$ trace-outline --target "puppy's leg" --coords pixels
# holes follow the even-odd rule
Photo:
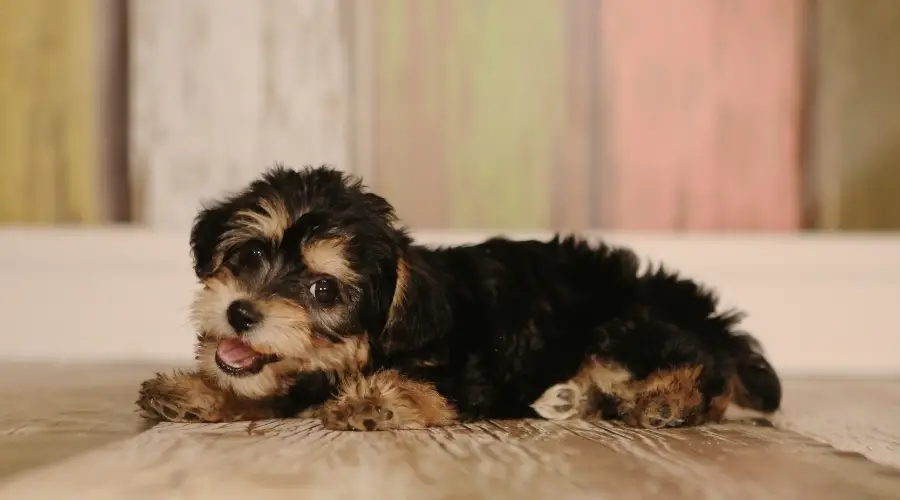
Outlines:
[[[621,388],[615,393],[619,401],[618,410],[621,420],[628,425],[645,428],[679,427],[685,425],[696,425],[704,422],[704,396],[700,389],[700,378],[704,367],[696,366],[687,366],[679,368],[655,371],[645,380],[635,381]]]
[[[618,363],[611,361],[601,361],[591,356],[582,366],[576,376],[565,382],[550,387],[530,406],[542,417],[549,420],[562,420],[595,416],[599,413],[605,413],[603,407],[611,395],[624,388],[632,379],[631,373]]]
[[[602,355],[590,355],[574,378],[563,383],[552,386],[532,405],[536,412],[544,418],[556,420],[594,416],[613,416],[632,426],[649,428],[674,427],[720,421],[732,397],[732,383],[727,383],[730,379],[715,363],[712,356],[690,336],[674,327],[663,323],[646,321],[641,323],[631,322],[619,322],[609,326],[609,341],[605,342]]]
[[[448,425],[457,420],[457,412],[444,397],[439,394],[431,384],[408,379],[395,370],[379,371],[371,376],[348,379],[342,385],[336,397],[326,402],[320,412],[320,417],[325,428],[335,430],[351,430],[366,431],[400,429],[420,429],[426,427]]]
[[[634,321],[617,322],[608,326],[606,332],[610,341],[605,346],[605,355],[619,363],[633,375],[632,380],[614,388],[612,394],[618,400],[617,411],[622,421],[632,426],[652,428],[693,425],[720,420],[731,399],[729,377],[719,361],[726,353],[717,353],[701,343],[697,337],[669,323],[642,318]]]
[[[159,374],[154,378],[142,383],[139,398],[136,402],[142,416],[147,419],[176,422],[221,422],[271,418],[275,417],[273,409],[263,401],[244,401],[224,392],[196,372],[185,372],[177,371],[172,374]]]

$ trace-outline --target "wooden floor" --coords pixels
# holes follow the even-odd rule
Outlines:
[[[775,421],[776,427],[741,422],[683,430],[638,431],[607,423],[527,421],[481,423],[426,431],[359,433],[323,431],[316,421],[296,420],[218,425],[162,424],[142,433],[131,407],[137,382],[153,371],[147,367],[72,368],[5,365],[0,371],[0,498],[190,499],[311,498],[461,499],[478,498],[552,499],[711,498],[832,498],[837,499],[900,498],[900,382],[787,380],[785,411]]]

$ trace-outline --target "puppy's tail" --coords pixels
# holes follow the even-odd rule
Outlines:
[[[774,369],[762,353],[758,341],[745,333],[736,338],[738,344],[736,364],[736,375],[732,381],[734,392],[733,400],[735,404],[743,408],[765,413],[773,413],[781,407],[782,391],[780,379]]]

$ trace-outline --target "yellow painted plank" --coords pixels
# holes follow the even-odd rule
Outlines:
[[[900,230],[900,28],[900,3],[895,0],[869,0],[863,1],[823,0],[818,3],[815,69],[816,84],[811,127],[812,136],[811,181],[808,191],[814,202],[813,224],[816,228],[831,230]]]
[[[55,0],[0,0],[0,136],[0,223],[89,223],[97,220],[99,213],[95,106],[97,97],[94,82],[94,55],[95,3],[91,0],[70,0],[62,2]]]
[[[555,168],[565,109],[564,81],[566,76],[565,2],[542,0],[457,0],[453,2],[420,2],[416,0],[378,0],[375,10],[373,120],[374,176],[378,188],[397,204],[400,215],[415,227],[500,228],[546,228],[550,220],[551,177]]]

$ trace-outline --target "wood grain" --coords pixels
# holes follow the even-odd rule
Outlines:
[[[560,0],[460,0],[452,2],[420,2],[416,0],[377,0],[371,9],[373,26],[371,127],[368,131],[372,157],[372,185],[396,205],[401,216],[414,228],[543,228],[549,224],[549,184],[562,150],[565,63],[565,10]]]
[[[262,494],[267,498],[292,498],[313,494],[318,498],[606,498],[625,499],[647,498],[665,492],[667,498],[807,498],[889,498],[900,493],[900,475],[860,457],[843,456],[796,434],[736,424],[679,431],[636,431],[611,424],[574,422],[556,424],[544,421],[488,422],[437,430],[388,433],[324,432],[316,421],[292,420],[220,425],[165,424],[129,440],[23,476],[0,488],[0,498],[123,498],[140,499],[180,497],[230,499]]]
[[[806,379],[789,380],[786,386],[788,395],[783,413],[775,420],[779,427],[797,432],[829,444],[843,451],[861,454],[874,461],[900,469],[900,383],[896,380],[861,380],[835,378],[830,380]]]
[[[865,2],[847,2],[840,0],[822,0],[816,3],[817,48],[813,66],[815,81],[811,125],[811,169],[808,189],[814,227],[830,230],[895,230],[900,228],[900,122],[900,33],[900,3],[890,0],[869,0]]]
[[[348,45],[339,3],[310,0],[284,0],[257,2],[234,0],[159,1],[132,2],[129,21],[131,42],[131,132],[132,179],[136,217],[140,222],[167,228],[184,228],[191,223],[201,200],[219,196],[223,191],[236,189],[278,161],[294,166],[328,163],[347,169],[349,136]]]
[[[0,484],[0,499],[59,498],[128,499],[183,498],[244,499],[261,495],[267,498],[416,498],[618,499],[647,498],[824,498],[897,498],[900,492],[900,385],[897,381],[785,380],[786,406],[773,428],[742,422],[680,430],[635,430],[612,423],[526,421],[490,421],[424,431],[362,433],[325,431],[315,420],[292,420],[226,424],[162,424],[132,438],[138,422],[129,400],[140,378],[152,374],[153,366],[4,364],[0,369],[0,399],[17,403],[0,407],[0,473],[20,472]],[[90,446],[98,448],[72,457],[72,453]],[[55,462],[34,468],[41,459]]]
[[[0,137],[0,222],[35,224],[62,223],[93,223],[100,219],[98,156],[98,135],[95,112],[100,95],[94,83],[95,46],[93,38],[98,19],[94,0],[76,0],[61,3],[53,0],[18,1],[0,0]]]
[[[601,143],[603,147],[603,179],[600,195],[603,228],[657,230],[791,230],[800,227],[800,169],[802,82],[802,44],[805,15],[804,0],[696,0],[689,7],[665,0],[609,0],[599,12]]]

